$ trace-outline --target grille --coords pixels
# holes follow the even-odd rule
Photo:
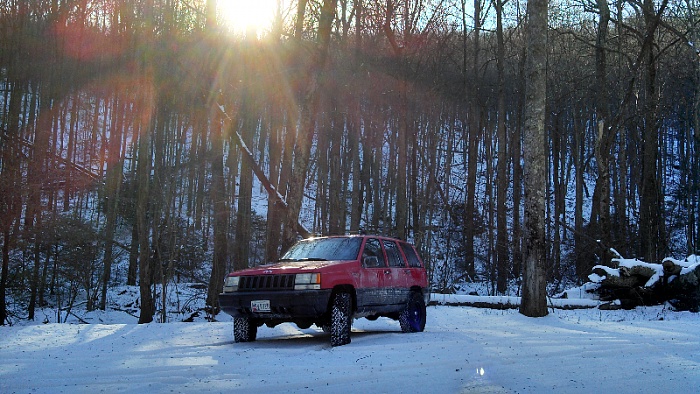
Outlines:
[[[248,276],[240,276],[238,291],[244,291],[271,290],[294,290],[295,274],[282,274],[280,275],[270,275]]]

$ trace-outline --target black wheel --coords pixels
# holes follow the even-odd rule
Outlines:
[[[251,342],[256,340],[257,330],[257,326],[254,321],[247,317],[234,317],[233,327],[234,339],[235,343],[244,342]]]
[[[350,338],[352,313],[352,305],[351,294],[342,292],[344,293],[337,293],[333,299],[331,309],[331,322],[330,326],[331,346],[339,346],[347,344],[351,342]]]
[[[405,307],[401,312],[399,316],[399,320],[402,332],[408,333],[409,332],[420,332],[424,331],[426,320],[426,307],[425,302],[421,294],[416,292],[411,292],[407,303]]]

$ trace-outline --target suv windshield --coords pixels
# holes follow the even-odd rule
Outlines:
[[[300,241],[291,247],[279,261],[329,260],[353,260],[357,259],[362,240],[362,238],[356,237],[335,237],[331,238],[318,238]]]

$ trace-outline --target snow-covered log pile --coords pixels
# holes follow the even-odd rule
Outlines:
[[[648,263],[635,259],[625,259],[614,250],[611,251],[619,257],[610,260],[614,268],[601,265],[594,266],[589,279],[598,286],[593,291],[599,295],[601,301],[610,301],[600,306],[601,309],[631,309],[637,306],[646,305],[657,305],[668,301],[676,310],[700,311],[700,256],[693,255],[681,261],[670,258],[665,258],[661,264]]]

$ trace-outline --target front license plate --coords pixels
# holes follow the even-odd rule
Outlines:
[[[270,302],[269,300],[253,300],[255,301],[251,301],[251,308],[252,312],[269,312],[271,311]]]

